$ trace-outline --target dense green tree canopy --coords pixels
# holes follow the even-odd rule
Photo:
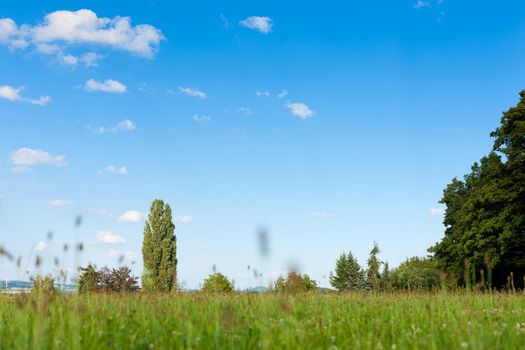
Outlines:
[[[299,273],[293,271],[288,273],[287,278],[285,279],[281,277],[274,282],[274,288],[276,292],[297,293],[303,292],[316,291],[318,288],[317,282],[309,277],[307,274],[302,275]]]
[[[172,211],[170,206],[158,198],[152,202],[148,218],[145,224],[142,250],[144,265],[144,272],[142,278],[142,285],[144,290],[149,291],[169,291],[176,288],[176,275],[177,263],[175,226],[172,220]]]
[[[214,293],[224,293],[233,292],[234,288],[233,284],[222,274],[217,272],[211,275],[204,280],[203,287],[203,292]]]
[[[481,269],[494,270],[495,280],[493,284],[497,286],[505,283],[508,274],[512,271],[517,278],[516,282],[521,283],[525,266],[525,90],[517,106],[511,108],[503,114],[500,125],[491,135],[494,139],[493,150],[478,163],[474,163],[470,173],[464,176],[463,180],[454,179],[445,189],[441,202],[447,206],[444,219],[445,229],[445,237],[428,251],[433,253],[440,268],[459,277],[471,275],[475,277]],[[465,271],[465,265],[473,271]]]
[[[426,258],[413,257],[408,259],[402,263],[395,269],[392,272],[392,282],[394,287],[398,289],[421,290],[430,290],[440,285],[440,273],[436,266],[435,262],[430,259]]]

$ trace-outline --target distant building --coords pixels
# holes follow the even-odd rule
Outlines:
[[[33,282],[17,280],[8,280],[6,281],[0,281],[0,292],[29,292],[33,287]],[[65,293],[69,293],[74,292],[77,288],[76,284],[71,284],[55,282],[54,285],[57,290]]]

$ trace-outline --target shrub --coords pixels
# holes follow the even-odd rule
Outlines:
[[[204,280],[202,291],[212,293],[228,293],[233,291],[234,289],[233,285],[223,274],[219,273],[214,273]]]
[[[412,257],[399,265],[392,273],[392,279],[394,287],[398,289],[423,290],[430,290],[440,285],[440,275],[435,263],[431,259],[427,258]]]

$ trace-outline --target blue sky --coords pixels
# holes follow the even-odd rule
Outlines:
[[[180,280],[187,288],[196,288],[215,266],[242,287],[265,284],[294,265],[327,287],[327,277],[340,253],[351,250],[363,264],[374,241],[380,245],[382,258],[394,266],[407,257],[424,254],[443,234],[440,199],[443,188],[455,176],[462,176],[492,146],[488,133],[496,127],[502,112],[517,102],[519,91],[525,88],[525,4],[521,1],[352,1],[285,3],[278,1],[253,2],[91,1],[29,1],[22,7],[14,1],[0,7],[0,243],[16,257],[22,256],[22,268],[0,259],[0,278],[27,278],[31,274],[52,272],[54,255],[72,277],[75,264],[131,265],[138,276],[142,271],[141,246],[144,214],[154,198],[162,198],[172,206],[176,217]],[[271,254],[265,259],[258,254],[257,230],[267,229]],[[82,254],[61,249],[65,243],[84,242]],[[39,253],[45,262],[35,270],[30,260]],[[260,281],[250,276],[247,265],[263,273]],[[77,216],[83,217],[80,227],[73,225]]]

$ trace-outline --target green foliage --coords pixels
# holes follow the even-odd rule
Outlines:
[[[131,270],[127,267],[124,266],[117,269],[109,269],[108,267],[104,267],[97,271],[95,269],[93,265],[89,265],[85,268],[81,268],[81,274],[78,283],[79,287],[78,289],[79,293],[100,292],[114,292],[121,293],[134,292],[139,290],[138,282],[138,278],[131,275]]]
[[[209,293],[226,293],[233,292],[234,288],[233,284],[221,273],[214,273],[204,280],[202,291]]]
[[[78,291],[81,293],[94,292],[98,290],[99,277],[98,273],[93,265],[89,264],[87,267],[83,268],[81,266],[80,270],[81,274],[80,274],[78,282]]]
[[[444,219],[445,235],[442,241],[429,249],[434,255],[439,267],[463,280],[463,284],[468,282],[466,276],[478,277],[477,273],[482,269],[487,269],[487,273],[493,274],[498,279],[493,283],[498,286],[506,283],[507,276],[512,270],[521,282],[525,268],[525,90],[521,95],[521,100],[516,107],[511,108],[503,114],[500,125],[491,135],[495,139],[493,151],[472,166],[471,172],[461,180],[455,179],[445,188],[441,202],[447,206]],[[472,271],[465,271],[465,260]],[[490,267],[486,264],[490,260]],[[494,272],[488,270],[494,268]]]
[[[176,289],[176,278],[177,264],[175,226],[172,221],[172,212],[170,206],[161,200],[157,199],[152,203],[148,217],[145,225],[142,251],[144,264],[144,272],[142,278],[143,289],[147,291],[170,291]]]
[[[392,280],[393,284],[397,289],[420,290],[424,290],[428,291],[439,286],[440,284],[440,274],[434,262],[430,259],[426,258],[412,257],[399,265],[392,273]]]
[[[383,270],[381,274],[380,285],[381,290],[384,291],[389,292],[392,290],[393,286],[392,278],[388,262],[384,262],[383,265],[384,265]]]
[[[366,277],[365,273],[351,252],[347,254],[342,254],[336,262],[335,273],[330,276],[330,282],[333,287],[340,291],[359,291],[367,289]]]
[[[380,252],[378,245],[374,241],[374,244],[367,262],[368,269],[367,270],[367,283],[371,290],[377,291],[381,287],[380,283],[381,277],[380,270],[380,266],[381,262],[379,260],[377,256]]]
[[[288,273],[287,278],[285,279],[281,277],[276,281],[274,283],[274,290],[279,293],[301,293],[314,291],[318,291],[318,286],[316,281],[311,279],[307,274],[302,275],[294,271]]]

